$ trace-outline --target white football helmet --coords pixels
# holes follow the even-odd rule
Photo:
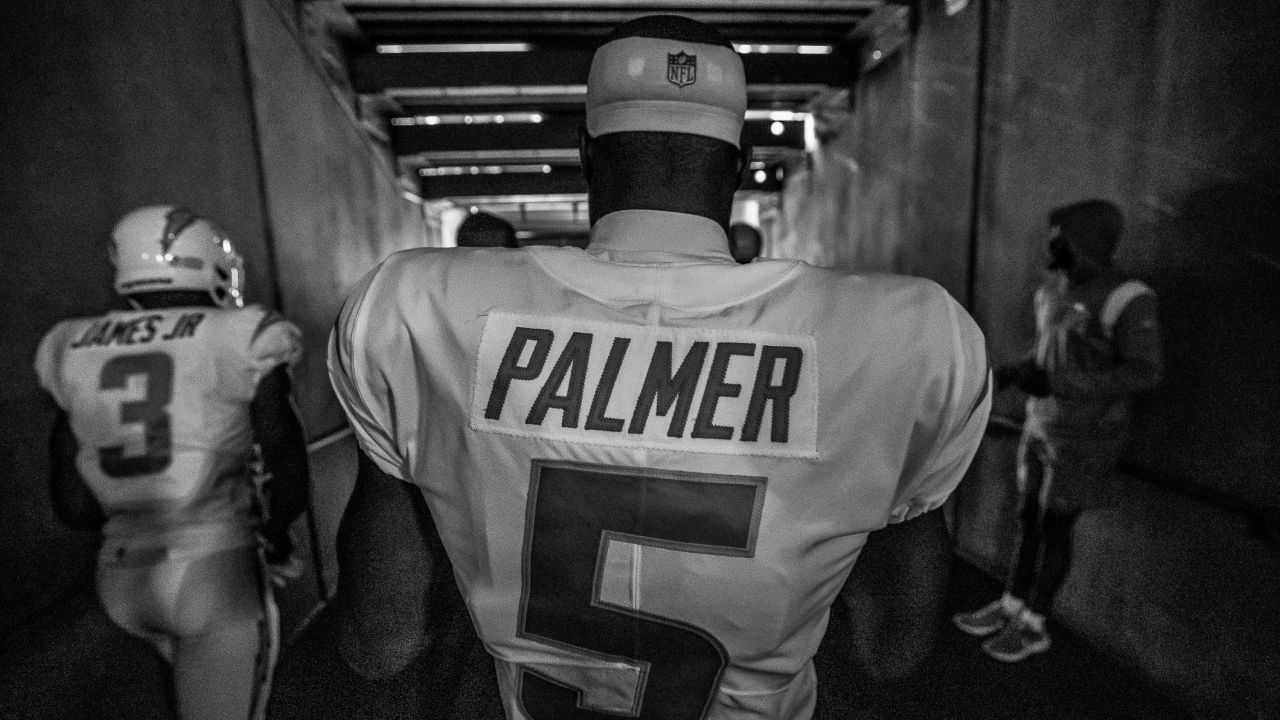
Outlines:
[[[114,289],[123,295],[145,292],[176,290],[205,290],[219,307],[243,307],[244,272],[242,258],[234,251],[226,234],[211,221],[181,206],[155,205],[135,209],[121,218],[112,230],[111,260],[116,269]]]

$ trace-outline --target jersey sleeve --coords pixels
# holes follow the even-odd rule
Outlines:
[[[65,409],[67,405],[62,389],[62,385],[59,371],[65,344],[65,323],[60,323],[45,334],[38,345],[34,361],[34,367],[40,386],[51,395],[59,406]]]
[[[328,354],[328,370],[335,393],[349,420],[361,449],[386,473],[402,480],[410,477],[405,459],[397,446],[391,392],[380,364],[397,345],[396,341],[385,336],[388,330],[387,314],[371,296],[375,295],[380,265],[369,272],[348,296],[329,339]]]
[[[293,366],[300,360],[302,349],[302,335],[300,329],[275,311],[265,310],[250,338],[248,355],[249,361],[255,372],[255,382],[280,365]]]
[[[968,313],[951,296],[945,296],[945,309],[939,312],[938,335],[948,339],[938,345],[937,357],[930,361],[935,367],[927,404],[922,405],[911,447],[924,460],[909,464],[900,482],[888,520],[890,524],[905,521],[941,506],[962,479],[983,437],[991,407],[992,382],[984,336]]]
[[[281,365],[292,366],[301,358],[302,339],[300,329],[277,312],[256,305],[216,316],[214,330],[218,333],[212,341],[212,347],[217,349],[222,377],[218,385],[221,392],[228,394],[235,400],[250,400],[255,396],[260,381],[273,370]]]

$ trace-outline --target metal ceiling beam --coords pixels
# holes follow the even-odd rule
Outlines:
[[[413,172],[420,168],[435,167],[452,167],[524,165],[550,165],[554,168],[564,166],[577,168],[579,161],[577,147],[542,150],[529,149],[493,150],[486,151],[472,150],[454,150],[426,151],[398,156],[398,161],[406,171]],[[766,145],[753,145],[752,165],[773,165],[800,152],[794,148]]]
[[[395,88],[386,95],[395,101],[395,112],[387,113],[389,117],[405,116],[458,115],[481,113],[521,113],[538,112],[548,117],[567,115],[577,117],[583,114],[584,95],[532,98],[525,96],[492,96],[467,98],[429,97],[414,93],[412,89]],[[806,84],[791,86],[757,86],[748,88],[748,110],[798,110],[818,92],[829,90],[826,86]]]
[[[492,150],[488,151],[472,150],[442,150],[400,154],[398,160],[407,167],[430,167],[484,165],[576,165],[579,161],[576,145],[572,148]]]
[[[585,86],[579,85],[574,88],[574,92],[530,95],[513,92],[519,88],[499,89],[491,94],[441,92],[441,88],[387,88],[385,93],[403,107],[405,115],[458,114],[485,112],[524,112],[535,111],[547,114],[581,113],[585,96]],[[760,85],[748,86],[748,109],[797,110],[815,95],[830,89],[827,85],[812,83],[785,85]]]
[[[366,38],[377,44],[480,42],[527,42],[546,47],[572,47],[593,46],[618,24],[637,16],[633,14],[618,14],[589,23],[569,23],[554,17],[538,20],[519,13],[511,13],[501,22],[485,22],[491,18],[426,16],[422,13],[396,11],[357,14],[356,18]],[[825,17],[749,16],[735,13],[703,18],[691,13],[691,18],[717,27],[725,37],[736,43],[833,44],[844,37],[862,16],[833,15]]]
[[[462,198],[482,197],[492,199],[516,196],[546,196],[564,194],[585,194],[588,188],[578,168],[557,168],[548,173],[529,173],[471,174],[424,177],[420,178],[420,195],[427,200],[452,199],[463,202]],[[745,191],[777,192],[781,189],[782,179],[773,166],[765,171],[763,180],[757,179],[754,173],[749,173],[741,189]]]
[[[392,148],[398,156],[445,150],[460,152],[522,149],[531,150],[578,148],[577,129],[580,121],[558,118],[539,123],[515,123],[472,125],[453,125],[392,127]]]
[[[508,123],[394,126],[391,133],[393,149],[398,156],[447,151],[463,154],[474,151],[487,152],[522,149],[531,150],[576,149],[578,145],[578,128],[584,122],[582,117],[564,116],[549,119],[540,123]],[[804,127],[801,121],[776,122],[767,120],[750,120],[745,123],[743,132],[745,140],[753,146],[799,149],[804,148]],[[781,132],[774,134],[775,124]]]
[[[421,178],[420,195],[427,200],[454,199],[481,197],[493,199],[515,196],[545,196],[566,193],[587,193],[587,186],[580,172],[576,168],[553,171],[545,174],[534,174],[524,173],[460,175]],[[745,191],[778,192],[783,183],[774,171],[766,171],[764,181],[757,180],[753,173],[749,175],[741,189]]]
[[[549,195],[568,193],[587,193],[587,186],[578,168],[559,168],[546,173],[464,174],[421,178],[420,189],[422,197],[429,199],[472,196],[490,196]]]
[[[366,37],[376,43],[398,42],[516,41],[577,46],[591,45],[616,25],[642,15],[673,12],[716,27],[733,42],[812,42],[835,41],[844,36],[860,19],[885,3],[881,0],[735,0],[670,2],[657,0],[647,2],[566,0],[518,1],[460,0],[439,2],[434,0],[403,1],[349,0],[343,4],[360,25]]]
[[[354,83],[358,92],[371,93],[389,89],[430,88],[469,88],[569,87],[583,84],[589,72],[593,50],[544,50],[529,52],[480,52],[401,54],[364,54],[356,57],[353,64]],[[811,55],[772,53],[754,53],[741,55],[748,85],[786,85],[801,84],[842,85],[850,82],[853,63],[843,48],[829,55]]]
[[[758,11],[763,10],[828,11],[858,11],[869,12],[883,4],[885,0],[390,0],[343,0],[342,4],[350,11],[365,9],[395,7],[401,8],[502,9],[556,9],[586,12],[601,9],[623,9],[648,12],[674,12],[704,10]]]
[[[575,85],[585,83],[592,57],[591,50],[544,50],[535,52],[483,52],[396,54],[365,54],[356,56],[352,68],[355,87],[360,92],[370,92],[388,88],[432,87],[533,86]]]

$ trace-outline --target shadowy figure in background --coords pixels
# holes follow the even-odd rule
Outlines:
[[[300,573],[288,527],[307,505],[309,477],[304,431],[293,404],[288,369],[301,356],[301,331],[274,311],[243,304],[244,267],[219,227],[182,207],[159,204],[125,214],[112,231],[115,288],[134,309],[60,322],[41,341],[35,363],[40,382],[59,406],[50,440],[51,492],[55,514],[70,527],[103,529],[96,584],[101,606],[117,625],[152,644],[171,664],[177,711],[182,719],[263,718],[279,639],[278,618],[271,587]]]
[[[745,264],[753,261],[759,256],[762,245],[762,239],[760,231],[752,225],[740,222],[731,224],[728,235],[731,255],[739,264]]]
[[[514,227],[504,219],[484,212],[476,212],[471,214],[458,226],[456,236],[456,246],[463,247],[519,248]]]
[[[1014,663],[1051,647],[1044,620],[1070,565],[1070,532],[1081,510],[1107,502],[1107,483],[1124,447],[1128,431],[1130,394],[1154,388],[1162,376],[1162,354],[1155,293],[1145,284],[1126,276],[1110,262],[1123,230],[1123,216],[1115,205],[1104,200],[1085,200],[1053,210],[1049,216],[1049,274],[1034,296],[1036,335],[1033,350],[1021,363],[996,370],[997,389],[1013,385],[1030,395],[1017,457],[1017,488],[1021,496],[1020,533],[1002,597],[975,611],[955,615],[952,620],[963,631],[978,636],[992,635],[982,646],[988,656]]]

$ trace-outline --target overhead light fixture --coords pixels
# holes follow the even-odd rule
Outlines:
[[[748,109],[745,114],[745,119],[749,121],[760,121],[797,122],[804,121],[810,114],[806,112],[785,111],[764,109]]]
[[[461,165],[439,166],[420,168],[417,173],[422,177],[444,177],[466,175],[531,174],[550,174],[553,169],[551,165],[545,164],[505,164],[503,165]]]
[[[494,53],[527,52],[532,51],[532,45],[527,43],[434,43],[432,44],[380,44],[376,46],[376,52],[380,54],[444,53],[454,53],[481,52]]]
[[[824,55],[833,53],[833,45],[805,45],[783,44],[735,44],[734,48],[738,53],[747,54],[757,53],[764,54],[791,54]]]
[[[492,196],[455,196],[449,200],[456,206],[470,205],[482,205],[491,211],[503,211],[510,210],[518,213],[520,205],[536,206],[541,207],[549,206],[566,207],[571,208],[575,205],[581,205],[587,203],[587,197],[585,193],[563,193],[555,194],[512,195]]]
[[[415,99],[431,100],[461,98],[472,100],[487,98],[506,98],[563,96],[574,99],[586,96],[586,84],[579,85],[513,86],[440,87],[389,87],[384,90],[390,96],[411,101]]]
[[[578,165],[580,159],[577,147],[563,148],[484,150],[440,150],[426,151],[403,156],[403,160],[425,167],[468,166],[475,164],[504,165]]]
[[[394,126],[412,126],[425,125],[429,126],[463,124],[471,125],[476,124],[541,123],[544,119],[544,114],[535,112],[505,112],[501,114],[479,114],[425,115],[409,116],[392,118],[390,123]]]

